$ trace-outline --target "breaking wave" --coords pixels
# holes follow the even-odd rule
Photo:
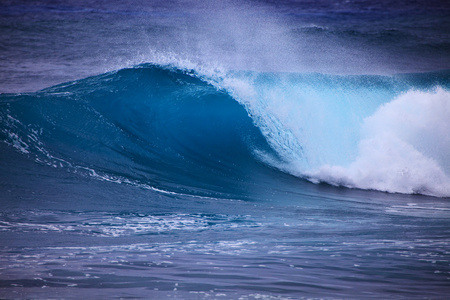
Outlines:
[[[314,182],[325,182],[333,185],[398,193],[416,193],[444,197],[450,197],[450,121],[450,72],[388,76],[350,76],[316,74],[244,72],[206,72],[202,70],[179,68],[172,65],[144,64],[56,86],[31,94],[0,94],[1,140],[40,163],[104,180],[136,185],[170,193],[184,193],[206,196],[231,195],[268,184],[268,179],[281,171]]]

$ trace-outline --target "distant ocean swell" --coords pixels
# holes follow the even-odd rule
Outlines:
[[[415,193],[450,198],[450,72],[389,76],[346,76],[317,74],[238,72],[208,73],[166,65],[144,64],[26,94],[0,94],[1,139],[6,143],[40,163],[105,180],[135,185],[168,193],[184,193],[201,196],[232,197],[237,192],[268,183],[259,181],[262,173],[266,179],[280,171],[314,182],[324,182],[334,185],[399,193]]]

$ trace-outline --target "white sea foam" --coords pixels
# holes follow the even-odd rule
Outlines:
[[[365,119],[362,129],[362,138],[358,147],[358,156],[349,166],[326,165],[308,174],[313,181],[324,181],[332,184],[365,189],[371,189],[389,192],[410,193],[417,193],[443,197],[450,197],[450,92],[437,87],[433,92],[410,91],[382,106],[371,116]]]

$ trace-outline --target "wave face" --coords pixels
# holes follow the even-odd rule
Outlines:
[[[235,101],[224,91],[219,90],[189,72],[152,65],[143,65],[58,86],[35,93],[23,95],[2,95],[2,138],[9,144],[41,163],[104,180],[137,185],[145,188],[184,193],[220,196],[220,193],[239,190],[238,182],[245,181],[242,177],[263,166],[254,158],[253,151],[273,152],[242,106]]]
[[[1,94],[0,99],[1,140],[40,163],[103,180],[135,185],[168,193],[184,193],[203,196],[224,197],[241,196],[251,190],[264,187],[283,172],[315,182],[324,182],[334,185],[391,192],[424,194],[442,197],[450,197],[450,164],[448,152],[450,144],[450,72],[393,76],[344,76],[315,74],[243,72],[209,73],[152,64],[144,64],[26,94]]]

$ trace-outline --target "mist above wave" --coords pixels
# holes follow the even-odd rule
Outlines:
[[[162,64],[171,56],[173,64],[180,60],[188,60],[202,66],[218,66],[226,70],[317,72],[329,74],[389,74],[401,72],[418,72],[450,68],[448,50],[448,6],[416,3],[406,7],[388,5],[384,3],[337,1],[333,2],[323,1],[300,3],[296,1],[210,1],[206,2],[190,1],[154,1],[143,3],[135,0],[102,2],[86,0],[69,3],[65,1],[52,1],[51,5],[42,2],[16,1],[1,4],[0,37],[4,42],[0,55],[2,62],[0,69],[1,92],[18,92],[35,91],[55,84],[149,62]]]

